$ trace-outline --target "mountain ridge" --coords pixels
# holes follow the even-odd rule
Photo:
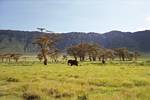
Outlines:
[[[58,41],[57,47],[62,50],[63,50],[71,45],[73,45],[81,42],[82,41],[93,43],[97,43],[102,45],[104,47],[109,48],[113,48],[126,47],[132,50],[137,50],[143,52],[150,52],[150,47],[149,43],[150,35],[150,30],[139,31],[135,32],[125,32],[113,30],[114,31],[107,32],[102,34],[94,32],[75,32],[59,33],[58,35],[64,39],[60,41]],[[30,31],[12,30],[0,30],[0,52],[37,52],[37,48],[32,44],[33,40],[38,36],[45,33],[43,33],[36,31]]]

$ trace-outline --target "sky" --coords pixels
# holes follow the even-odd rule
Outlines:
[[[47,29],[48,30],[58,32],[95,32],[102,33],[114,30],[122,31],[126,32],[128,31],[132,32],[144,30],[150,30],[150,0],[0,0],[0,29],[22,30],[29,31],[35,31],[37,27],[43,27]]]

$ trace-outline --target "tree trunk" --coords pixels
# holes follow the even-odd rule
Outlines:
[[[77,62],[77,57],[75,55],[74,57]]]
[[[4,58],[2,58],[2,62],[4,62]]]
[[[96,57],[93,56],[92,59],[93,57],[93,61],[96,61]]]
[[[89,60],[92,61],[91,55],[90,57],[89,55]]]
[[[102,64],[105,64],[105,56],[103,54],[102,59]]]
[[[11,59],[9,56],[8,61],[10,64]]]
[[[122,55],[122,60],[125,61],[125,57],[123,56]]]
[[[44,58],[44,65],[47,65],[47,58]]]
[[[46,54],[44,49],[42,49],[43,59],[44,57],[44,63],[43,61],[44,65],[47,65],[47,59]]]
[[[101,61],[101,57],[98,57],[99,61]]]
[[[15,59],[16,63],[18,62],[18,59]]]
[[[85,59],[84,55],[83,57],[82,55],[81,60],[84,61]]]
[[[82,61],[82,57],[80,55],[80,61]]]

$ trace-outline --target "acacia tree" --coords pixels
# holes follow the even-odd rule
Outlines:
[[[50,50],[49,55],[49,56],[52,60],[52,63],[54,60],[55,63],[58,62],[58,57],[59,59],[60,51],[56,48],[54,48]]]
[[[72,46],[68,48],[67,49],[67,53],[71,56],[73,56],[75,60],[77,60],[78,52],[78,47],[75,45]]]
[[[40,49],[40,53],[42,54],[44,61],[44,63],[43,61],[44,65],[47,65],[48,60],[47,57],[49,50],[55,45],[56,41],[56,35],[54,34],[46,34],[42,35],[36,38],[34,42],[34,44],[37,44],[38,45]]]
[[[36,28],[41,32],[42,32],[47,29],[43,28]]]
[[[127,48],[115,48],[114,51],[115,51],[115,55],[119,57],[121,62],[121,60],[124,61],[127,59],[127,56],[129,52]]]
[[[80,61],[84,61],[85,60],[85,56],[86,56],[89,45],[90,44],[86,43],[81,42],[81,43],[77,45],[77,47],[78,53],[77,53],[80,59]]]
[[[43,56],[40,52],[37,56],[37,57],[40,61],[40,63],[43,59]]]
[[[23,54],[12,54],[12,57],[17,63],[18,61],[22,55]]]
[[[87,53],[88,47],[88,43],[84,43],[82,42],[76,45],[74,45],[70,47],[67,49],[67,53],[75,58],[76,61],[78,56],[80,59],[80,61],[84,61],[85,59],[85,57]]]
[[[105,49],[105,55],[106,59],[113,60],[115,59],[115,51],[111,49]]]
[[[98,50],[98,54],[97,54],[99,61],[106,60],[105,57],[106,59],[105,55],[106,53],[105,52],[105,48],[101,48]]]
[[[80,59],[80,61],[84,61],[86,56],[88,55],[91,62],[92,60],[95,61],[100,48],[101,47],[97,44],[91,44],[82,42],[76,45],[74,45],[68,48],[67,51],[69,55],[74,56],[74,57],[76,61],[78,56]]]
[[[91,60],[96,61],[96,57],[97,57],[99,53],[101,48],[100,45],[96,44],[87,44],[87,53],[89,57],[90,62],[91,61],[93,61]]]
[[[132,61],[133,60],[137,60],[137,58],[141,55],[136,51],[128,51],[128,53],[126,55],[126,59]]]
[[[134,55],[135,60],[137,60],[140,55],[140,53],[136,51],[135,50]]]

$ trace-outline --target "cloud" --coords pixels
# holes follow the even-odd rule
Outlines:
[[[150,26],[146,25],[141,26],[143,25],[140,26],[135,29],[135,31],[141,31],[146,30],[150,30]]]
[[[150,16],[149,16],[145,18],[145,22],[146,21],[150,22]]]

